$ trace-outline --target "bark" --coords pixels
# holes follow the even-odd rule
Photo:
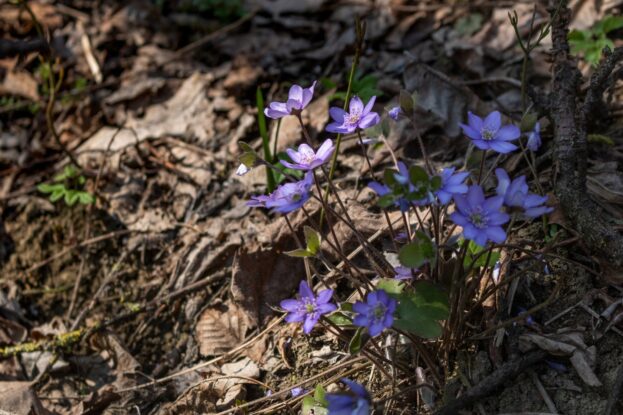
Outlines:
[[[551,103],[551,115],[555,128],[555,148],[554,155],[557,167],[557,176],[555,191],[563,211],[591,250],[596,256],[605,258],[612,267],[619,269],[623,266],[623,237],[606,220],[606,215],[588,195],[586,183],[587,155],[587,119],[600,103],[610,75],[617,61],[623,57],[623,52],[619,47],[606,58],[591,78],[590,86],[583,104],[579,103],[578,93],[582,78],[576,64],[569,55],[569,46],[567,40],[567,34],[571,13],[567,6],[568,2],[564,1],[557,15],[553,16],[552,33],[554,68]]]

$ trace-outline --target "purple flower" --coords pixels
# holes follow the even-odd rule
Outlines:
[[[307,392],[306,390],[300,387],[296,387],[292,389],[291,390],[291,395],[294,399],[302,394]]]
[[[264,112],[267,117],[274,119],[278,119],[287,116],[287,115],[300,113],[309,103],[313,96],[316,81],[314,81],[311,87],[304,89],[300,86],[295,84],[290,88],[287,102],[271,102],[268,108],[265,108]]]
[[[440,188],[435,193],[442,205],[445,205],[449,203],[454,195],[467,193],[468,187],[464,182],[469,175],[469,172],[462,172],[454,174],[455,169],[454,167],[444,168],[441,174],[442,183]]]
[[[378,290],[370,293],[366,296],[366,302],[357,302],[353,305],[353,309],[357,314],[353,320],[353,324],[359,326],[367,328],[370,336],[374,337],[380,334],[384,329],[392,326],[393,322],[393,314],[396,309],[397,304],[396,300],[388,296],[384,290]]]
[[[529,189],[526,180],[526,176],[521,176],[511,181],[506,171],[501,168],[494,170],[498,180],[498,185],[496,189],[497,194],[503,197],[504,203],[508,208],[518,208],[522,209],[525,216],[531,218],[535,218],[544,214],[549,213],[555,209],[544,205],[549,198],[546,196],[542,196],[533,193],[529,193]]]
[[[399,116],[402,112],[400,106],[395,106],[388,111],[388,114],[390,118],[396,121],[398,120]]]
[[[413,271],[417,271],[417,269],[414,269],[402,266],[393,267],[396,274],[394,278],[398,280],[404,280],[413,278]]]
[[[294,163],[292,163],[282,160],[279,161],[286,167],[298,170],[311,170],[325,163],[331,156],[334,150],[334,146],[331,138],[324,141],[316,153],[308,144],[301,144],[296,151],[288,148],[286,152]]]
[[[540,134],[540,123],[536,122],[533,130],[528,134],[527,146],[532,152],[537,151],[540,147],[542,143],[541,137]]]
[[[340,379],[350,388],[351,393],[343,393],[327,394],[326,399],[328,403],[328,415],[370,415],[371,398],[369,394],[363,386],[355,382],[345,378]]]
[[[404,187],[405,193],[410,194],[421,190],[411,183],[410,178],[409,170],[404,162],[397,162],[398,171],[394,173],[394,177],[397,182]],[[421,199],[415,200],[410,200],[402,196],[396,198],[394,204],[399,207],[402,212],[408,211],[411,205],[422,206],[427,205],[433,202],[433,195],[431,194]],[[384,185],[375,181],[371,181],[367,186],[382,197],[393,192],[387,185]]]
[[[330,132],[343,134],[347,133],[351,133],[359,129],[364,129],[369,128],[379,123],[380,119],[378,113],[371,111],[377,96],[373,96],[364,107],[363,103],[359,97],[353,96],[350,101],[348,113],[340,108],[336,107],[331,107],[329,111],[330,115],[334,122],[328,125],[326,130]]]
[[[313,173],[307,172],[304,178],[297,182],[284,184],[278,187],[274,192],[269,195],[263,195],[253,196],[247,205],[253,207],[260,207],[273,208],[274,211],[282,213],[288,213],[297,209],[304,205],[311,195],[310,190],[313,183]]]
[[[464,134],[470,138],[476,147],[483,150],[491,149],[502,154],[511,152],[517,149],[517,146],[508,142],[519,138],[521,134],[520,129],[516,126],[511,124],[502,126],[501,121],[501,115],[498,111],[494,111],[487,116],[484,120],[468,111],[468,124],[460,124]]]
[[[289,299],[281,301],[280,306],[288,312],[285,320],[290,323],[297,322],[304,322],[303,327],[304,334],[309,334],[314,326],[318,321],[321,315],[329,313],[337,309],[336,305],[330,302],[334,290],[327,289],[320,291],[316,297],[306,281],[302,280],[299,287],[299,295],[300,299]]]
[[[509,221],[509,215],[501,211],[504,201],[503,196],[495,196],[485,199],[483,189],[477,185],[470,186],[466,195],[455,195],[454,198],[456,204],[457,210],[449,216],[455,223],[463,228],[463,235],[467,240],[472,240],[479,246],[484,247],[489,239],[499,244],[506,240],[506,234],[501,225]]]

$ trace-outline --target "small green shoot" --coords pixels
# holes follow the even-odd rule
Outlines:
[[[615,16],[609,15],[602,20],[596,23],[591,29],[583,30],[572,30],[568,35],[568,40],[571,47],[571,52],[575,54],[583,55],[584,59],[593,66],[597,66],[601,58],[601,55],[604,48],[614,49],[614,44],[612,40],[608,38],[608,34],[613,31],[618,29],[623,28],[623,16]]]
[[[64,168],[62,172],[56,175],[53,179],[53,183],[42,183],[37,186],[38,191],[45,194],[49,194],[49,201],[54,202],[63,199],[68,206],[72,206],[78,202],[84,205],[94,203],[95,199],[93,195],[81,189],[84,185],[86,181],[85,177],[79,174],[78,170],[74,165],[69,165]]]
[[[314,392],[313,396],[307,396],[303,399],[302,406],[302,415],[327,415],[328,411],[327,409],[328,403],[325,397],[326,393],[322,385],[317,385]]]
[[[287,255],[293,257],[312,257],[316,256],[319,250],[321,242],[321,235],[309,226],[304,226],[304,232],[306,244],[306,249],[298,249],[284,253]]]

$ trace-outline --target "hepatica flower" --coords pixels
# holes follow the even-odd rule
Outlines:
[[[498,180],[498,184],[496,191],[498,195],[503,197],[504,203],[508,208],[518,208],[523,209],[523,214],[527,217],[534,218],[553,211],[552,207],[544,205],[549,198],[546,196],[542,196],[533,193],[529,193],[529,189],[526,180],[526,176],[521,176],[511,181],[506,171],[501,168],[494,170]]]
[[[397,121],[401,113],[401,109],[400,106],[394,106],[396,107],[392,107],[388,112],[389,117],[394,120]]]
[[[311,195],[310,190],[313,183],[313,173],[307,172],[304,178],[297,182],[284,184],[278,187],[274,192],[269,195],[265,195],[253,196],[247,205],[253,207],[259,207],[272,208],[275,212],[288,213],[297,209],[304,205]]]
[[[299,322],[303,322],[303,330],[305,334],[309,334],[322,315],[329,313],[337,309],[336,305],[330,302],[334,290],[327,289],[320,291],[316,297],[313,292],[305,280],[302,280],[299,287],[299,299],[289,299],[281,301],[280,305],[284,310],[288,311],[285,320],[290,323]]]
[[[303,89],[301,86],[295,84],[290,88],[287,102],[271,102],[268,108],[265,108],[264,112],[267,117],[274,119],[278,119],[291,114],[299,114],[309,103],[313,96],[316,81],[314,81],[312,85],[308,88]]]
[[[394,267],[395,275],[394,279],[399,280],[403,280],[412,279],[413,277],[413,271],[417,271],[417,269],[414,269],[402,266],[396,266],[398,267]]]
[[[327,162],[333,153],[334,149],[333,143],[331,139],[326,139],[316,153],[308,144],[301,144],[296,151],[289,149],[285,151],[293,162],[293,164],[284,160],[280,160],[281,164],[289,168],[299,170],[312,170]]]
[[[350,393],[337,393],[327,394],[325,397],[328,403],[328,415],[370,415],[371,398],[366,389],[360,384],[345,378],[340,380],[350,388]]]
[[[440,175],[442,182],[441,186],[435,193],[442,205],[445,205],[449,203],[454,195],[467,193],[468,187],[464,182],[469,175],[469,172],[461,172],[454,174],[455,169],[454,167],[444,168]]]
[[[355,132],[358,129],[364,129],[372,127],[380,122],[380,117],[378,113],[371,111],[376,99],[376,95],[372,97],[365,106],[359,97],[355,96],[351,98],[349,105],[349,113],[337,107],[331,107],[329,111],[333,122],[327,126],[326,130],[330,132],[343,134]]]
[[[384,329],[392,326],[393,322],[393,315],[396,309],[397,304],[396,300],[392,298],[383,290],[378,290],[370,293],[366,296],[366,302],[357,302],[353,305],[353,309],[357,314],[353,320],[353,324],[358,326],[367,328],[370,336],[374,337],[380,334]]]
[[[474,241],[479,246],[484,247],[489,240],[499,243],[505,242],[506,234],[504,230],[501,226],[510,220],[509,215],[501,211],[504,201],[503,196],[494,196],[489,198],[485,198],[483,190],[480,186],[476,185],[470,186],[466,195],[455,195],[454,198],[457,210],[449,216],[455,223],[463,228],[463,235],[466,239]]]
[[[498,111],[494,111],[487,116],[484,120],[471,112],[468,113],[468,124],[459,124],[463,131],[472,141],[477,148],[484,150],[491,149],[502,154],[511,152],[519,148],[515,145],[508,141],[513,141],[519,138],[521,134],[520,129],[516,126],[511,124],[502,126],[501,121],[501,115]]]
[[[541,137],[540,134],[540,123],[536,122],[533,130],[528,134],[527,147],[532,151],[537,151],[540,147],[542,143]]]

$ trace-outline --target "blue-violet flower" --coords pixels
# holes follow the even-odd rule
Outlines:
[[[299,146],[297,152],[289,148],[285,151],[294,163],[291,163],[284,160],[280,160],[281,164],[289,168],[299,170],[312,170],[327,162],[334,150],[334,146],[331,139],[326,139],[316,153],[308,144],[302,144]]]
[[[399,117],[400,114],[402,113],[401,110],[400,106],[394,106],[396,107],[392,107],[388,112],[389,117],[394,120],[397,121]]]
[[[463,235],[466,239],[474,241],[478,246],[485,247],[488,239],[498,243],[504,242],[506,238],[506,233],[501,225],[509,221],[509,215],[501,211],[504,201],[503,196],[495,196],[485,199],[483,189],[477,185],[470,186],[466,195],[455,195],[454,198],[457,210],[449,216],[455,223],[463,228]]]
[[[372,127],[380,122],[380,117],[378,113],[371,111],[377,96],[373,96],[364,107],[362,100],[358,96],[353,96],[350,101],[349,106],[349,113],[338,107],[331,107],[329,111],[330,115],[334,122],[328,125],[326,130],[330,132],[343,134],[355,132],[358,129],[364,129]]]
[[[309,103],[313,97],[316,81],[314,81],[312,85],[308,88],[303,89],[301,86],[295,84],[290,88],[287,102],[271,102],[268,108],[265,108],[264,112],[267,117],[274,119],[278,119],[287,116],[287,115],[300,113]]]
[[[526,181],[526,177],[523,175],[511,181],[506,171],[501,168],[494,170],[498,180],[498,185],[496,189],[497,195],[504,197],[504,204],[510,208],[522,208],[525,216],[531,218],[535,218],[544,214],[552,212],[554,208],[544,205],[549,198],[546,196],[542,196],[533,193],[529,193],[529,189]]]
[[[284,184],[278,187],[274,192],[269,195],[263,195],[253,196],[247,205],[253,207],[260,207],[273,208],[274,211],[282,213],[289,213],[299,208],[304,205],[311,195],[310,190],[314,180],[312,172],[308,171],[303,179],[297,182]]]
[[[340,380],[350,388],[351,393],[333,393],[325,395],[328,403],[328,415],[370,415],[371,397],[365,388],[361,385],[344,377]]]
[[[305,280],[302,280],[299,287],[299,299],[289,299],[281,301],[280,306],[288,312],[285,320],[290,323],[297,322],[303,322],[303,330],[305,334],[309,334],[322,315],[329,313],[337,309],[336,305],[330,302],[333,292],[331,289],[321,290],[316,297],[313,292]]]
[[[511,152],[517,149],[517,146],[508,142],[519,138],[521,134],[520,129],[516,126],[511,124],[502,126],[501,121],[501,115],[498,111],[494,111],[487,116],[484,120],[471,112],[468,113],[468,124],[460,124],[463,131],[472,141],[477,148],[484,150],[491,149],[502,154]]]
[[[353,309],[357,314],[352,321],[354,325],[367,328],[370,336],[374,337],[380,334],[384,329],[392,326],[394,317],[393,317],[397,304],[396,300],[392,298],[383,290],[378,290],[369,293],[366,297],[366,302],[357,302],[353,305]]]
[[[540,147],[542,143],[542,142],[540,134],[540,123],[536,122],[533,130],[528,134],[527,147],[529,150],[534,151],[532,152],[537,151]]]
[[[413,279],[413,271],[417,271],[417,269],[414,269],[403,266],[396,266],[398,267],[394,267],[395,275],[394,279],[399,280]]]
[[[442,205],[445,205],[449,203],[454,195],[467,193],[468,187],[464,182],[469,175],[469,172],[461,172],[454,174],[455,169],[453,166],[443,169],[440,175],[442,182],[441,186],[435,193]]]

